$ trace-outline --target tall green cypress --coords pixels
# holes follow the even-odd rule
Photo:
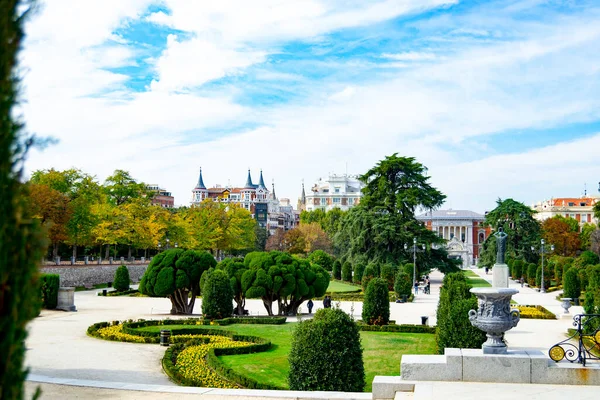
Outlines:
[[[37,263],[42,257],[44,245],[39,226],[27,213],[25,188],[20,182],[23,161],[29,143],[20,134],[24,124],[15,119],[13,107],[17,105],[17,57],[23,38],[23,22],[27,15],[22,6],[31,6],[30,2],[21,5],[19,0],[0,0],[0,194],[0,276],[0,375],[0,399],[19,399],[23,397],[23,385],[27,372],[23,367],[27,323],[39,313],[39,290],[37,286]]]

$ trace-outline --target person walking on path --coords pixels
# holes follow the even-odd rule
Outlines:
[[[414,286],[414,294],[417,295],[418,293],[418,289],[419,287],[418,282],[415,281]]]
[[[311,313],[312,315],[312,309],[314,305],[313,301],[311,300],[313,299],[309,299],[308,303],[307,304],[308,310],[310,315]]]

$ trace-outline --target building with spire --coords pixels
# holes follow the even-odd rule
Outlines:
[[[299,210],[313,211],[319,209],[324,211],[328,211],[334,208],[339,208],[343,210],[347,210],[358,204],[362,196],[362,189],[364,185],[356,177],[347,174],[341,175],[332,174],[326,179],[321,179],[313,185],[310,192],[306,194],[303,182],[302,186],[302,193],[298,203]]]
[[[281,205],[275,194],[274,181],[272,184],[272,191],[268,190],[265,183],[262,170],[260,172],[258,184],[254,184],[252,178],[250,168],[248,171],[246,181],[243,187],[237,187],[216,185],[210,188],[206,187],[203,180],[202,169],[200,168],[198,181],[192,192],[192,198],[191,205],[197,205],[204,201],[209,199],[216,202],[238,204],[251,212],[253,216],[262,227],[268,228],[272,235],[276,229],[291,229],[295,226],[294,222],[296,220],[292,206]]]

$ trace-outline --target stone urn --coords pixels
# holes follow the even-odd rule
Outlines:
[[[486,332],[487,340],[482,346],[483,354],[507,354],[507,347],[503,340],[504,333],[517,325],[520,319],[520,313],[518,309],[511,309],[510,303],[512,295],[517,294],[519,290],[506,288],[474,288],[470,290],[479,299],[478,310],[469,310],[469,319],[472,325]]]
[[[572,305],[571,302],[571,298],[561,298],[562,303],[561,305],[564,311],[564,314],[569,314],[569,309]]]

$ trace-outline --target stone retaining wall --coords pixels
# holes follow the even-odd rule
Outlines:
[[[60,274],[60,287],[68,286],[79,287],[89,287],[98,284],[100,284],[114,281],[115,270],[120,266],[119,264],[104,266],[85,266],[63,267],[41,267],[41,273]],[[129,272],[131,281],[135,283],[139,282],[145,271],[148,265],[127,265]]]

